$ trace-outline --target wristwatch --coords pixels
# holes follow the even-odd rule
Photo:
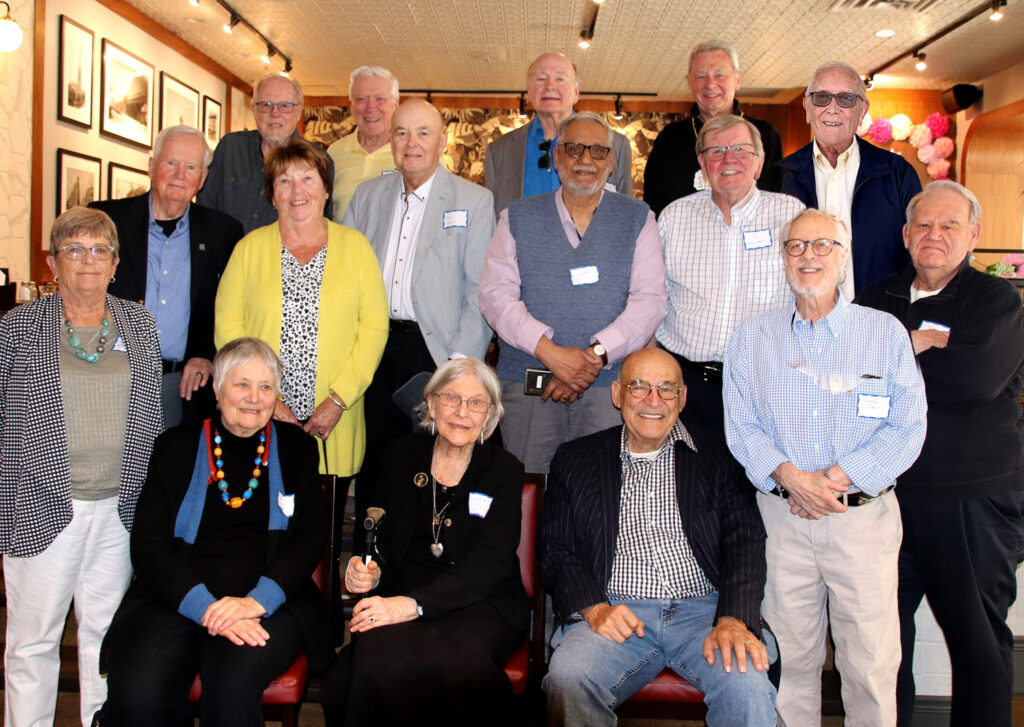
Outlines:
[[[608,362],[607,349],[599,342],[595,341],[595,342],[592,346],[592,350],[595,355],[602,359],[603,365],[607,366]]]

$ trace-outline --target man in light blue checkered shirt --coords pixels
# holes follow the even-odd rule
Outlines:
[[[900,658],[896,563],[903,531],[893,485],[919,454],[925,435],[926,407],[924,386],[907,332],[893,316],[846,302],[838,292],[850,240],[844,224],[823,212],[808,209],[793,221],[784,239],[784,263],[796,304],[743,321],[730,339],[725,358],[724,398],[727,444],[759,492],[758,503],[767,533],[768,574],[762,613],[778,638],[782,668],[777,705],[780,721],[790,727],[820,726],[820,678],[829,619],[836,648],[836,663],[843,676],[842,693],[848,726],[893,727],[896,723],[895,685]]]

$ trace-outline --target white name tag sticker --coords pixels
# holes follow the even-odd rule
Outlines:
[[[923,320],[919,327],[919,330],[934,330],[948,333],[951,330],[949,326],[942,324],[926,320]]]
[[[278,505],[283,514],[287,517],[292,517],[294,513],[295,501],[295,494],[286,495],[282,492],[278,492]]]
[[[443,213],[443,229],[446,229],[459,227],[464,228],[468,226],[468,210],[448,210]]]
[[[576,286],[583,285],[594,284],[599,281],[599,271],[597,266],[584,266],[570,269],[572,285]]]
[[[615,184],[609,181],[604,183],[603,188],[604,190],[612,192],[617,192],[617,188]]]
[[[468,503],[470,515],[481,518],[486,517],[494,497],[478,492],[470,492]]]
[[[745,250],[753,250],[765,248],[771,246],[772,242],[771,230],[766,228],[764,229],[743,232],[743,242]]]
[[[119,334],[111,348],[112,351],[123,353],[127,353],[127,348],[125,343],[122,337]]]
[[[888,417],[890,404],[890,397],[878,395],[860,394],[858,397],[857,415],[861,417],[879,419],[885,419]]]

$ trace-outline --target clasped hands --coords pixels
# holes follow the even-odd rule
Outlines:
[[[788,493],[788,499],[791,513],[807,519],[815,520],[833,513],[844,512],[849,507],[836,497],[848,491],[852,481],[838,465],[833,465],[826,470],[806,472],[787,462],[780,465],[775,471],[775,479]]]
[[[597,356],[589,349],[558,346],[546,336],[542,336],[533,354],[554,374],[541,396],[542,401],[546,402],[549,398],[557,402],[568,403],[575,401],[596,379],[604,364],[601,358]]]
[[[253,598],[247,597],[224,597],[208,606],[201,621],[201,625],[206,628],[210,636],[223,636],[237,646],[247,645],[252,646],[265,646],[270,634],[261,626],[260,619],[267,611]]]
[[[350,624],[350,631],[354,633],[371,630],[378,627],[410,621],[418,617],[417,601],[406,596],[384,597],[374,596],[362,599],[353,607],[353,614]],[[354,557],[349,560],[344,579],[346,589],[351,593],[365,593],[376,587],[379,582],[380,571],[376,562],[372,561],[367,565],[358,557]]]
[[[308,435],[327,440],[343,414],[343,410],[327,396],[316,408],[305,424],[300,423],[286,403],[279,399],[275,402],[275,407],[272,417],[276,420],[301,426]]]
[[[748,657],[757,671],[766,671],[769,666],[766,646],[753,635],[742,621],[733,617],[721,617],[704,640],[702,654],[710,666],[716,663],[716,651],[720,653],[723,669],[731,673],[734,659],[739,672],[746,673]],[[634,635],[639,638],[644,638],[644,623],[624,604],[612,605],[605,602],[590,606],[580,612],[594,632],[617,643],[621,644]]]

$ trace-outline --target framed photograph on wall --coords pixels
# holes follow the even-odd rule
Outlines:
[[[57,215],[74,206],[84,206],[99,199],[102,161],[98,158],[81,154],[58,147],[57,154],[57,198],[56,211]]]
[[[166,72],[160,72],[161,84],[160,88],[161,104],[161,118],[160,129],[175,125],[184,124],[199,129],[200,96],[198,91],[183,83]]]
[[[107,199],[114,200],[146,194],[150,188],[151,181],[146,171],[133,168],[114,162],[108,162],[108,194]]]
[[[58,62],[58,119],[86,128],[92,128],[93,86],[93,60],[94,38],[93,32],[62,14],[59,27]]]
[[[202,129],[208,144],[211,150],[215,148],[222,134],[222,107],[220,103],[210,97],[204,95],[203,100],[203,124]]]
[[[102,42],[101,82],[102,89],[100,128],[101,133],[132,143],[147,149],[152,147],[153,115],[153,91],[154,67],[105,38]]]

